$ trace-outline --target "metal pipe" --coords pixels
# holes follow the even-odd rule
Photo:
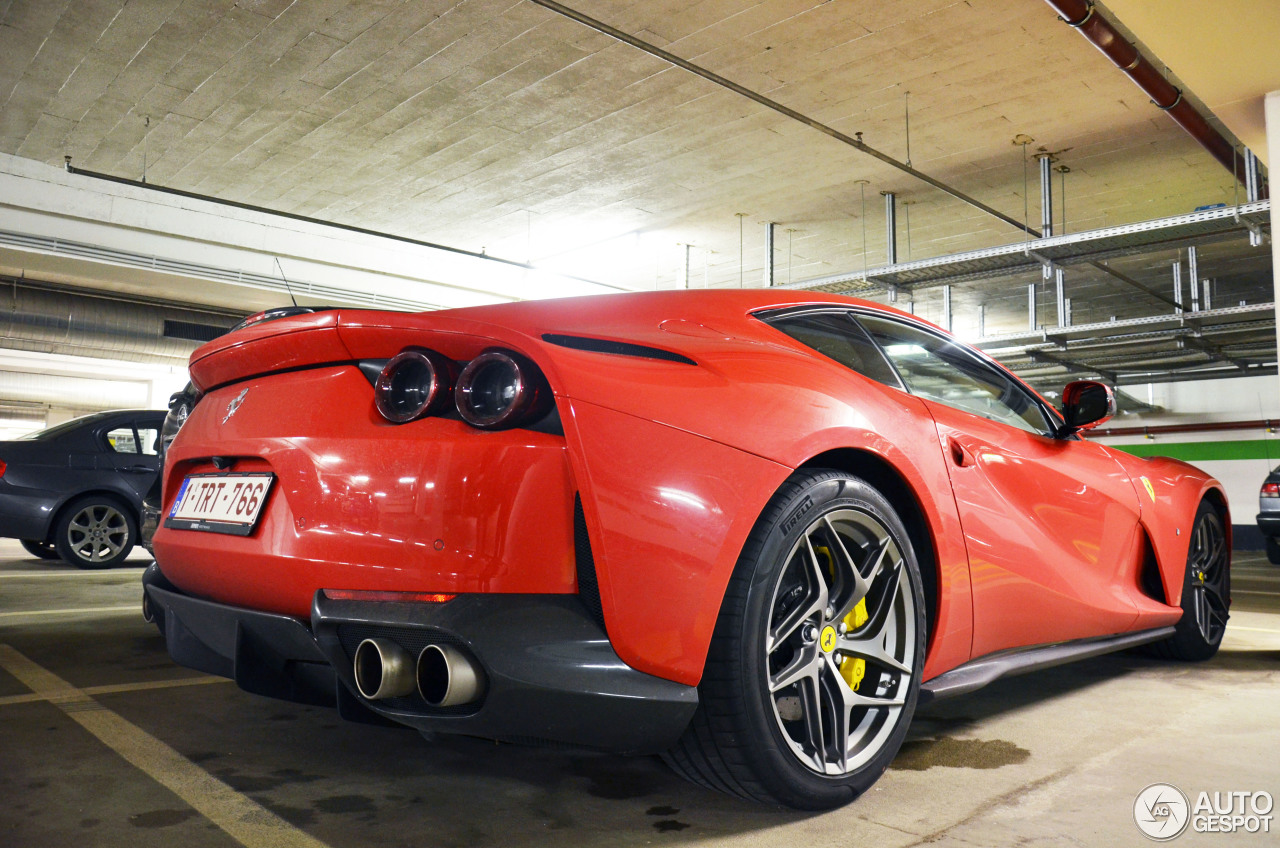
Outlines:
[[[1260,197],[1262,189],[1262,179],[1260,162],[1252,151],[1246,148],[1244,152],[1246,171],[1245,189],[1247,202],[1256,202]],[[1251,228],[1249,232],[1249,246],[1257,247],[1263,245],[1263,234],[1259,229]]]
[[[771,221],[765,224],[765,250],[764,287],[774,287],[775,279],[775,263],[774,259],[776,223]]]
[[[1019,221],[936,179],[864,143],[859,132],[851,136],[702,67],[612,26],[552,0],[532,0],[537,4],[597,31],[692,73],[796,121],[800,122],[920,180],[1037,238],[1040,234]]]
[[[1028,303],[1029,329],[1033,331],[1038,329],[1037,312],[1037,283],[1032,283],[1028,285]]]
[[[417,661],[416,673],[417,687],[420,695],[430,705],[436,707],[448,707],[466,704],[476,700],[481,694],[483,687],[483,679],[477,667],[458,649],[446,644],[431,644],[422,650]]]
[[[1259,162],[1256,156],[1249,148],[1244,149],[1246,201],[1251,203],[1259,200],[1261,196],[1261,178]]]
[[[1200,311],[1198,264],[1197,248],[1193,245],[1188,248],[1188,280],[1191,297],[1191,311],[1196,312]]]
[[[881,192],[885,199],[886,235],[886,257],[888,265],[893,265],[897,263],[896,209],[896,196],[894,192]]]
[[[979,338],[985,337],[985,304],[980,304],[978,308],[978,334]]]
[[[952,287],[946,284],[943,288],[943,328],[949,332],[951,332],[953,328],[952,299]]]
[[[414,661],[405,649],[393,641],[380,638],[370,638],[362,641],[357,648],[353,661],[353,670],[357,688],[362,696],[370,700],[399,697],[413,693],[415,686]]]
[[[1269,419],[1258,419],[1246,421],[1169,425],[1099,429],[1091,431],[1090,436],[1114,436],[1179,434],[1205,432],[1219,432],[1251,430],[1273,431],[1280,427],[1280,421]]]
[[[1052,157],[1046,154],[1039,157],[1041,190],[1042,231],[1042,237],[1048,238],[1054,235],[1052,196]]]
[[[1093,44],[1149,96],[1156,107],[1163,111],[1198,142],[1218,161],[1242,181],[1246,171],[1244,161],[1230,141],[1210,125],[1197,109],[1185,100],[1182,92],[1165,79],[1161,72],[1096,9],[1092,0],[1046,0],[1062,19]]]
[[[1055,280],[1058,327],[1068,327],[1067,312],[1064,285],[1064,274],[1062,268],[1055,268]]]
[[[1181,271],[1182,267],[1181,261],[1175,260],[1172,264],[1172,272],[1174,291],[1174,314],[1180,315],[1184,313],[1182,295]]]

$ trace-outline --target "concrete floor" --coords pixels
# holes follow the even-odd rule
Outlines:
[[[1252,553],[1236,555],[1233,616],[1221,653],[1209,663],[1189,666],[1121,654],[995,683],[983,691],[920,711],[904,751],[868,795],[843,810],[808,816],[744,803],[682,782],[655,759],[594,756],[449,738],[431,744],[412,732],[344,723],[331,711],[268,700],[172,664],[156,631],[137,612],[143,552],[111,572],[87,572],[31,559],[13,541],[0,542],[0,846],[352,846],[689,845],[789,846],[1030,845],[1146,845],[1131,816],[1136,793],[1153,782],[1173,783],[1194,800],[1200,791],[1267,791],[1280,798],[1280,571]],[[1276,835],[1188,833],[1176,845],[1277,845]]]

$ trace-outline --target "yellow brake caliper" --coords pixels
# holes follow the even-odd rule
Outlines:
[[[852,690],[857,691],[865,675],[866,663],[863,659],[845,657],[843,664],[839,666],[841,675]],[[866,608],[866,602],[864,597],[843,620],[846,632],[850,632],[863,625],[869,618]],[[828,549],[824,546],[815,546],[814,551],[825,560],[826,568],[834,581],[835,575],[835,562]]]
[[[857,691],[865,673],[866,661],[860,658],[846,658],[844,662],[840,667],[841,676],[846,680],[852,690]],[[847,629],[851,631],[865,623],[869,617],[866,608],[866,602],[864,597],[844,619]]]

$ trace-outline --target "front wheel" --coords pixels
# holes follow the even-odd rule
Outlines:
[[[1181,600],[1183,615],[1175,627],[1174,636],[1152,646],[1153,653],[1164,658],[1191,661],[1205,660],[1215,655],[1221,643],[1229,616],[1229,586],[1230,554],[1221,516],[1209,501],[1202,501],[1193,522]]]
[[[924,655],[925,623],[921,576],[908,536],[893,507],[877,490],[861,479],[837,471],[806,471],[795,474],[772,499],[748,540],[727,590],[699,690],[700,705],[688,730],[666,758],[676,771],[696,782],[744,797],[804,809],[828,809],[851,801],[873,784],[900,748],[917,701]]]
[[[111,497],[90,495],[82,498],[69,505],[60,518],[55,535],[55,543],[59,556],[67,562],[82,568],[106,568],[120,563],[128,556],[138,537],[136,521],[128,509]]]

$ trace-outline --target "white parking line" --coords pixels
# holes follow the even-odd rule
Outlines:
[[[226,678],[207,676],[120,684],[109,684],[92,687],[86,687],[81,690],[86,695],[98,695],[202,685],[232,683]],[[0,697],[0,707],[8,705],[51,700],[48,694],[29,693],[27,694]]]
[[[95,571],[78,569],[66,571],[0,571],[0,580],[7,579],[28,579],[77,578],[82,581],[88,579],[106,577],[122,577],[133,578],[140,577],[144,572],[146,568],[132,568]]]
[[[26,617],[42,617],[77,614],[119,614],[127,612],[132,612],[141,615],[141,601],[132,604],[102,607],[68,608],[20,611],[0,613],[0,619],[6,619]]]
[[[57,706],[68,716],[127,761],[167,788],[246,848],[327,848],[326,844],[293,826],[269,810],[210,775],[169,746],[100,704],[88,695],[27,658],[9,645],[0,644],[0,667],[32,690]]]
[[[1280,630],[1274,629],[1248,627],[1232,624],[1228,626],[1230,631],[1241,631],[1267,633],[1280,634]]]

